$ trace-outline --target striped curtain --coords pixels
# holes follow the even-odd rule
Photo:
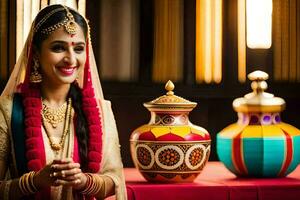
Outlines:
[[[201,83],[203,82],[208,83],[220,83],[222,79],[222,0],[196,0],[196,67],[196,75],[196,82]]]
[[[273,64],[274,80],[279,81],[300,82],[300,4],[299,0],[273,0]]]
[[[17,14],[16,19],[16,32],[21,34],[17,34],[16,39],[16,60],[20,54],[27,37],[32,22],[39,11],[43,8],[48,5],[57,4],[63,4],[73,8],[77,10],[77,7],[80,13],[85,16],[85,11],[86,1],[84,0],[30,0],[18,0],[16,6],[16,12]]]
[[[180,81],[183,76],[183,10],[183,0],[154,0],[154,31],[153,68],[152,78],[154,82],[165,82],[170,79],[173,81]]]
[[[7,1],[0,1],[0,79],[3,80],[7,79],[8,75],[9,68],[8,67],[8,45],[9,47],[8,40],[8,34],[9,30],[8,23],[8,5]]]
[[[99,2],[100,6],[100,11],[98,12],[99,22],[98,26],[93,28],[98,28],[97,35],[98,40],[94,40],[98,43],[99,49],[98,54],[100,70],[100,75],[102,80],[127,81],[134,81],[138,79],[139,50],[139,0],[102,0]]]
[[[246,0],[238,0],[237,5],[237,28],[238,52],[238,81],[242,83],[246,81],[246,35]]]

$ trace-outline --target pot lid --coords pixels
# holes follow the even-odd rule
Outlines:
[[[285,103],[284,99],[278,97],[274,97],[274,95],[270,93],[264,92],[267,88],[268,87],[266,81],[269,77],[267,73],[258,70],[248,74],[248,79],[252,81],[251,86],[253,90],[252,92],[247,94],[243,97],[235,99],[233,102],[233,108],[238,112],[281,112],[285,107]]]
[[[149,102],[144,103],[144,106],[147,108],[155,108],[164,109],[162,108],[169,109],[171,108],[174,109],[178,108],[183,109],[193,109],[197,104],[196,102],[192,102],[176,95],[175,95],[173,91],[175,87],[172,81],[169,80],[165,85],[165,90],[166,88],[167,92],[166,94],[155,99]]]

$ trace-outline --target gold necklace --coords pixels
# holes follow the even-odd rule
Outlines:
[[[65,118],[65,114],[67,109],[67,101],[58,108],[51,108],[48,106],[47,106],[45,102],[42,102],[42,115],[44,120],[45,118],[45,121],[51,124],[53,128],[56,128],[58,123],[63,122]]]
[[[72,101],[70,97],[68,100],[67,107],[66,120],[65,120],[63,133],[61,137],[60,142],[58,143],[53,142],[51,137],[50,136],[48,129],[47,130],[46,118],[42,117],[43,121],[43,125],[45,129],[45,131],[49,141],[51,149],[57,154],[60,153],[58,152],[64,148],[65,139],[69,131],[71,118],[71,109]]]

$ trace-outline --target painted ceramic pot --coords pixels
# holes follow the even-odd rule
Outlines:
[[[173,91],[174,87],[173,83],[170,80],[166,85],[167,94],[160,97],[150,102],[144,103],[144,105],[151,113],[151,118],[149,123],[140,127],[133,131],[130,138],[131,154],[135,166],[148,181],[161,182],[192,182],[200,173],[207,162],[210,154],[210,144],[211,142],[209,133],[205,129],[191,123],[189,120],[189,113],[197,104],[175,95]]]
[[[239,176],[270,177],[278,177],[285,176],[294,170],[299,163],[300,159],[300,131],[296,128],[288,124],[281,121],[280,113],[285,107],[285,100],[263,91],[267,88],[267,83],[264,81],[268,79],[268,74],[261,71],[256,71],[249,74],[248,77],[252,82],[251,86],[254,91],[246,95],[242,98],[235,99],[233,102],[233,107],[238,114],[238,121],[222,130],[217,136],[217,153],[220,159],[230,171]]]

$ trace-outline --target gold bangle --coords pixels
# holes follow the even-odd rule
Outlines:
[[[97,183],[95,179],[95,176],[91,174],[92,182],[90,189],[88,192],[90,195],[95,195],[96,193],[97,187]]]
[[[96,174],[94,175],[93,176],[94,187],[91,189],[94,189],[90,192],[94,195],[95,195],[99,193],[101,191],[102,187],[104,181],[103,178]]]
[[[106,195],[106,184],[105,179],[103,175],[99,175],[99,177],[102,177],[103,183],[101,189],[101,194],[104,194],[102,195],[101,195],[101,199],[105,199]]]
[[[21,178],[21,182],[23,194],[26,195],[29,193],[26,186],[27,184],[27,174],[24,174]]]
[[[86,187],[87,188],[85,188],[81,191],[79,192],[86,195],[87,195],[90,189],[91,189],[92,183],[92,178],[91,174],[87,173],[85,173],[86,179],[87,177]]]
[[[24,186],[24,175],[20,177],[18,182],[19,188],[22,194],[24,195],[26,192],[24,189],[23,184]]]
[[[27,175],[26,173],[26,177],[25,181],[26,179],[25,186],[27,191],[30,195],[31,194],[35,192],[31,189],[30,184],[30,173],[28,173]]]
[[[34,183],[34,177],[36,174],[35,170],[34,172],[33,170],[31,173],[30,171],[30,185],[34,193],[38,191],[38,190]]]
[[[96,174],[86,173],[87,179],[88,177],[87,183],[87,187],[82,191],[81,192],[82,194],[90,196],[93,196],[97,194],[102,190],[102,186],[106,184],[105,183],[104,179],[100,176]]]
[[[38,191],[35,185],[34,186],[33,178],[35,174],[36,173],[32,171],[32,172],[27,173],[21,176],[18,183],[19,185],[19,187],[23,195],[26,195],[33,194]]]

